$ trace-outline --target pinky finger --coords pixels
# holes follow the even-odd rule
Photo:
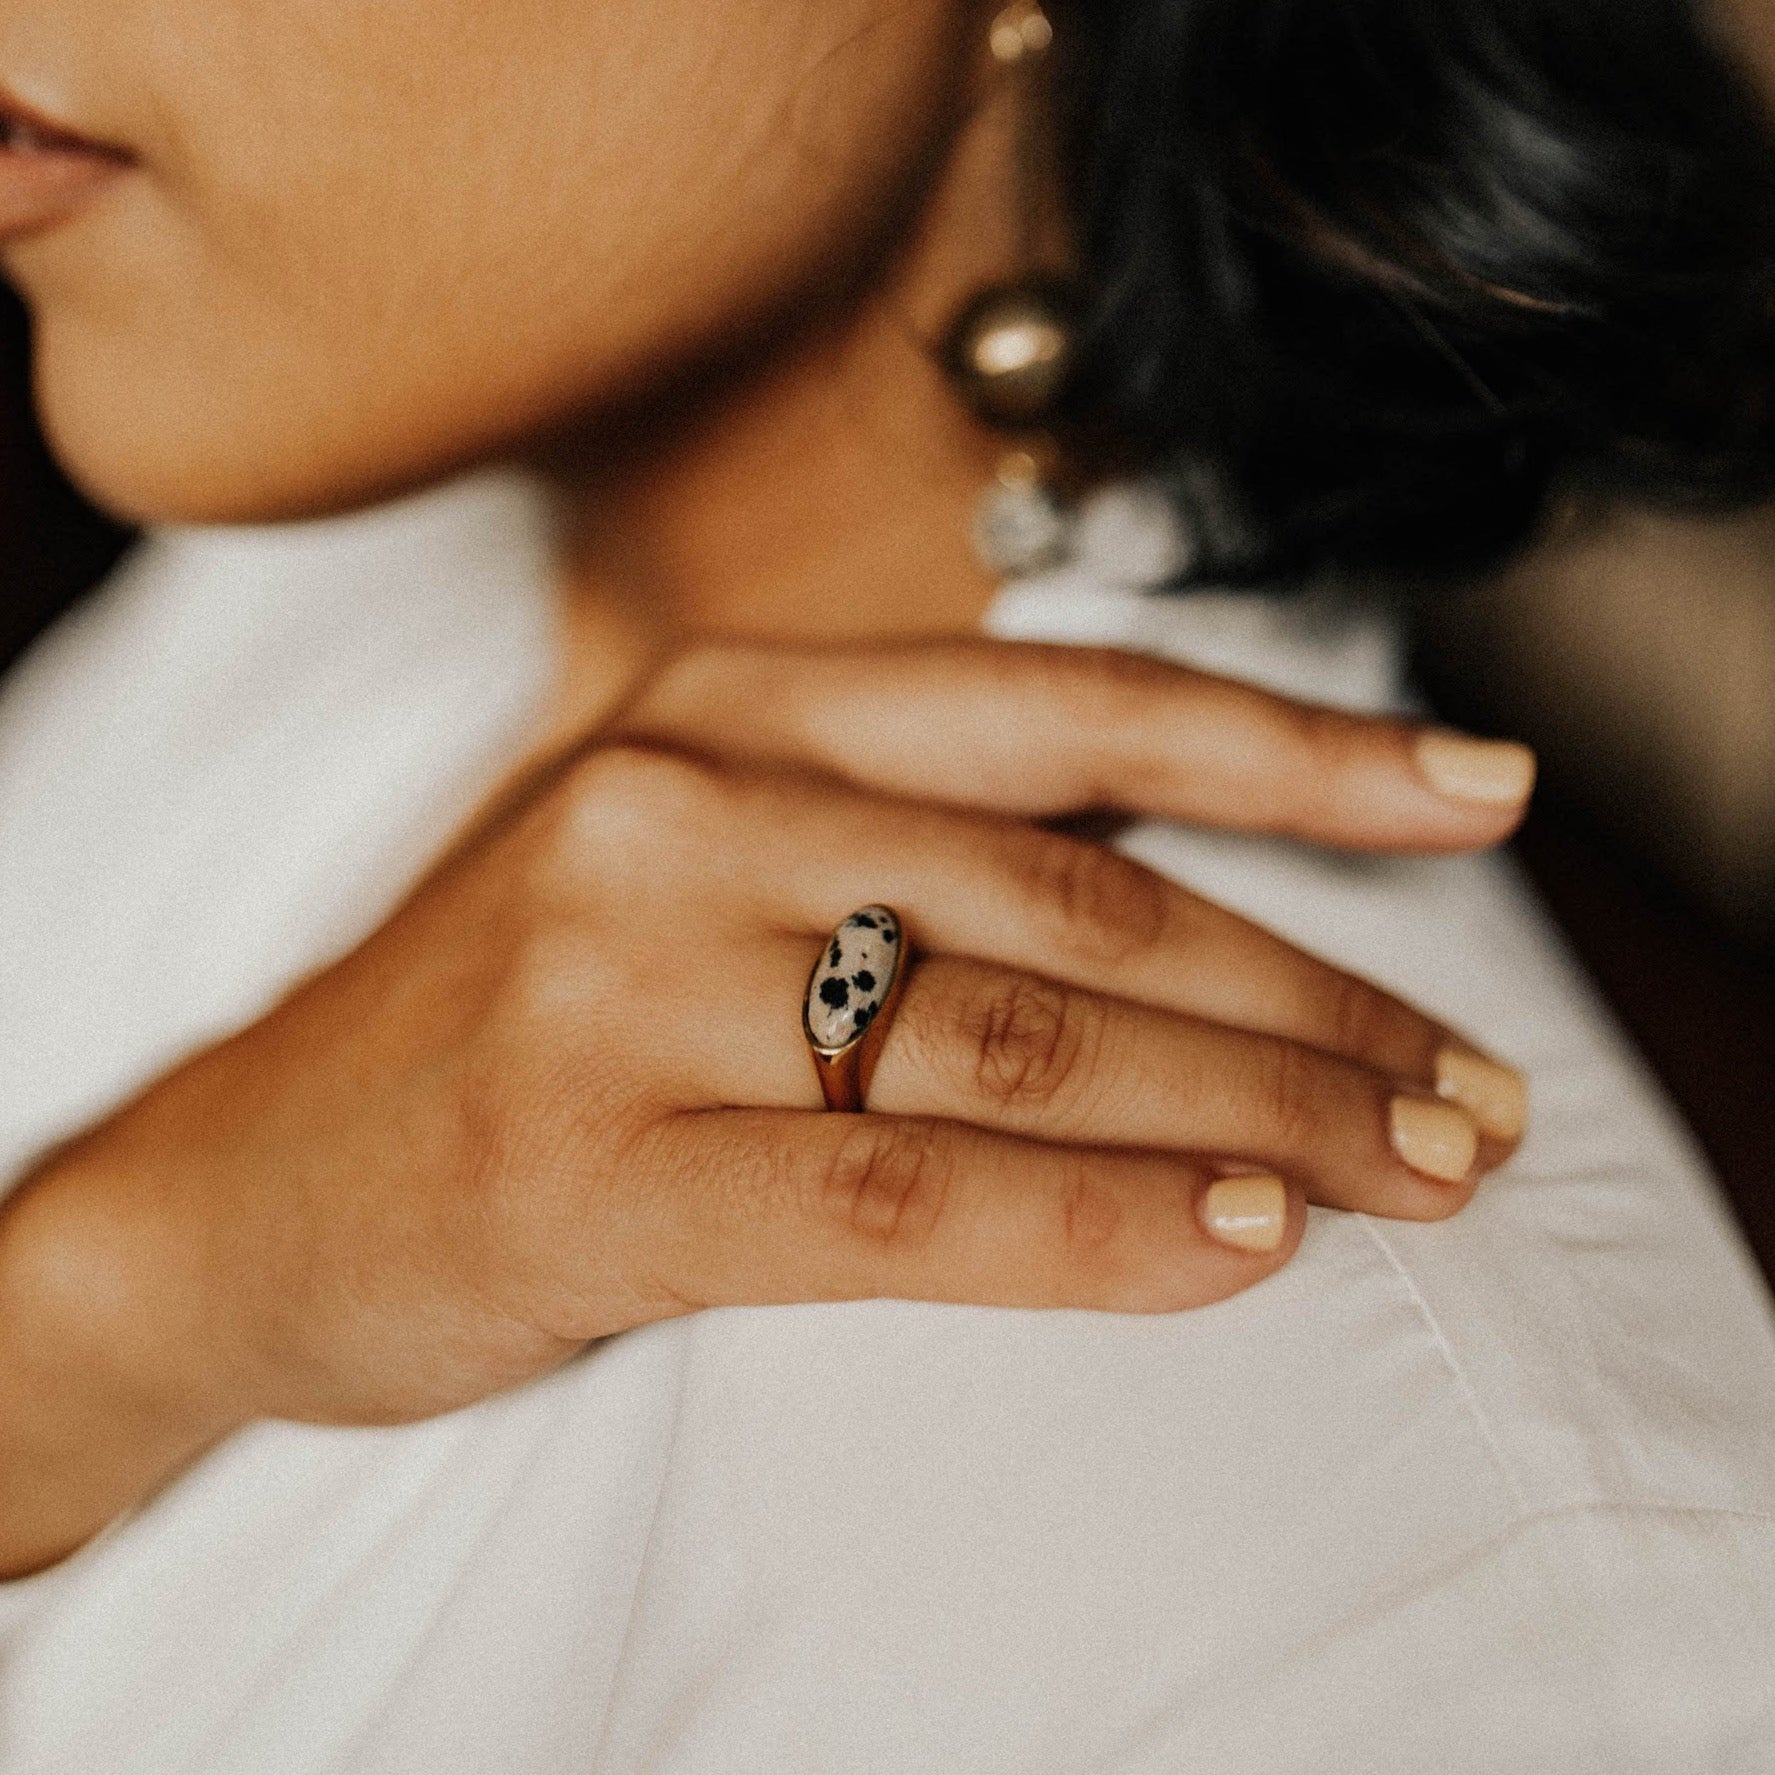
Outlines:
[[[1174,1312],[1215,1302],[1253,1285],[1289,1261],[1306,1219],[1302,1190],[1271,1176],[1225,1175],[1225,1168],[1171,1154],[1055,1146],[942,1120],[734,1109],[679,1113],[658,1126],[639,1169],[675,1177],[667,1227],[641,1228],[634,1255],[649,1264],[666,1309],[891,1297],[1024,1308],[1061,1307],[1136,1313]],[[659,1275],[661,1252],[670,1252],[671,1274]]]

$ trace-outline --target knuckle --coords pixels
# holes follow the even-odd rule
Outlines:
[[[1338,719],[1331,710],[1242,686],[1228,690],[1228,712],[1235,717],[1244,737],[1243,776],[1253,787],[1252,821],[1264,829],[1290,833],[1300,828],[1325,793],[1330,769],[1340,761],[1333,744]]]
[[[835,1149],[819,1181],[821,1204],[854,1232],[875,1245],[915,1249],[928,1245],[943,1217],[955,1178],[953,1169],[933,1127],[909,1122],[862,1123],[848,1133]]]
[[[543,921],[514,941],[501,969],[497,992],[484,1017],[484,1027],[508,1056],[548,1050],[566,1032],[577,1032],[587,1020],[588,1009],[611,984],[611,959],[604,945],[573,921]]]
[[[513,1248],[523,1243],[522,1229],[546,1211],[545,1205],[560,1195],[574,1167],[573,1121],[560,1114],[559,1082],[549,1077],[547,1069],[525,1061],[473,1069],[461,1080],[449,1133],[454,1160],[455,1198],[496,1248]]]
[[[1144,1208],[1130,1212],[1125,1195],[1111,1188],[1090,1156],[1081,1154],[1061,1207],[1063,1254],[1078,1296],[1099,1309],[1136,1314],[1169,1313],[1207,1304],[1237,1291],[1257,1278],[1249,1261],[1217,1266],[1191,1260],[1201,1250],[1193,1206],[1195,1189],[1204,1181],[1200,1172],[1155,1164],[1138,1196]],[[1278,1253],[1273,1268],[1287,1260]]]
[[[1053,662],[1064,697],[1077,720],[1094,730],[1119,729],[1151,713],[1155,690],[1167,675],[1167,668],[1140,654],[1117,648],[1093,647],[1066,650],[1067,658]]]
[[[1076,839],[1043,837],[1031,849],[1025,866],[1034,903],[1048,911],[1055,929],[1050,934],[1066,953],[1087,966],[1119,968],[1162,946],[1171,932],[1175,890],[1155,873],[1105,847]]]
[[[704,805],[716,781],[716,773],[707,763],[661,746],[630,743],[604,748],[590,755],[576,772],[576,799],[583,805],[617,819],[654,822]]]
[[[1089,1271],[1100,1271],[1107,1263],[1118,1270],[1121,1266],[1112,1261],[1123,1254],[1126,1215],[1122,1204],[1085,1155],[1080,1155],[1061,1199],[1061,1227],[1063,1247],[1071,1262]]]
[[[1374,985],[1353,976],[1336,974],[1329,988],[1325,1014],[1328,1026],[1328,1044],[1333,1052],[1346,1055],[1368,1066],[1412,1076],[1427,1076],[1434,1066],[1433,1056],[1446,1038],[1431,1020]]]
[[[1047,1109],[1091,1074],[1104,1038],[1104,1010],[1095,1000],[1060,984],[1028,976],[1015,976],[973,996],[962,1013],[962,1037],[975,1088],[984,1100],[1002,1108]]]
[[[660,747],[628,743],[598,749],[574,766],[551,837],[551,862],[574,874],[594,867],[602,873],[614,864],[654,856],[687,836],[694,838],[705,835],[719,798],[720,774],[706,762]]]
[[[692,744],[706,735],[710,716],[725,714],[729,695],[736,690],[752,691],[757,674],[757,664],[735,645],[704,638],[686,643],[648,680],[618,723],[618,731],[633,740],[676,739]]]
[[[1268,706],[1268,712],[1281,738],[1297,753],[1316,753],[1323,742],[1326,726],[1326,711],[1320,706],[1293,698],[1279,698]]]
[[[735,651],[730,645],[709,639],[695,639],[682,646],[657,673],[650,688],[664,691],[675,699],[706,691],[727,674],[732,664]]]
[[[1351,1054],[1369,1053],[1384,1041],[1391,1021],[1386,1000],[1377,990],[1351,975],[1331,972],[1326,981],[1326,1018],[1329,1037],[1336,1051]]]
[[[1313,1150],[1325,1131],[1326,1114],[1322,1094],[1323,1080],[1321,1067],[1308,1051],[1284,1040],[1270,1044],[1263,1080],[1265,1106],[1279,1144],[1290,1150]]]
[[[457,1176],[461,1190],[470,1201],[481,1204],[503,1204],[514,1169],[514,1156],[519,1145],[505,1092],[484,1075],[470,1075],[458,1097],[453,1135]]]
[[[1288,699],[1275,703],[1275,715],[1291,752],[1321,768],[1342,762],[1351,752],[1352,719],[1342,712],[1326,706]]]

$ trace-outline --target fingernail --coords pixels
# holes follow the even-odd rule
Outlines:
[[[1288,1205],[1285,1183],[1273,1176],[1236,1176],[1215,1181],[1203,1194],[1200,1205],[1201,1220],[1209,1235],[1222,1244],[1242,1250],[1266,1254],[1276,1252],[1283,1240],[1287,1229]]]
[[[1438,792],[1454,800],[1491,806],[1517,806],[1526,800],[1533,786],[1537,767],[1534,751],[1516,742],[1486,740],[1448,730],[1432,729],[1418,736],[1416,758],[1423,775]]]
[[[1443,1182],[1462,1182],[1470,1175],[1478,1150],[1478,1126],[1463,1110],[1429,1099],[1402,1095],[1394,1098],[1390,1107],[1390,1137],[1395,1152],[1410,1168]]]
[[[1523,1134],[1527,1121],[1528,1096],[1525,1078],[1517,1070],[1460,1045],[1448,1045],[1437,1054],[1435,1065],[1435,1087],[1438,1096],[1466,1110],[1486,1134],[1501,1141],[1517,1141]]]

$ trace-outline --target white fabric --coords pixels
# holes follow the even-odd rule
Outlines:
[[[1144,1320],[877,1304],[709,1314],[616,1339],[541,1384],[411,1429],[253,1428],[59,1569],[0,1593],[0,1768],[7,1775],[998,1775],[1499,1775],[1693,1775],[1775,1768],[1775,1338],[1765,1300],[1694,1156],[1502,861],[1355,861],[1150,825],[1130,841],[1143,858],[1411,994],[1530,1067],[1537,1119],[1522,1156],[1454,1223],[1419,1227],[1316,1212],[1297,1262],[1263,1287],[1206,1312]],[[239,1021],[375,921],[508,755],[548,675],[552,638],[535,517],[520,486],[485,479],[369,516],[295,531],[159,538],[16,674],[0,703],[0,1150],[14,1168],[188,1048]],[[1115,588],[1113,547],[1092,568],[1010,591],[993,616],[999,632],[1136,645],[1355,704],[1390,695],[1386,638],[1371,626],[1237,596],[1155,601]],[[1138,514],[1097,525],[1141,559]]]

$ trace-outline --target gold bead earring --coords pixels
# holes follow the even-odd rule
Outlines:
[[[1012,442],[976,512],[972,541],[987,569],[1002,575],[1028,574],[1059,563],[1068,553],[1072,521],[1056,485],[1061,454],[1049,428],[1073,367],[1077,329],[1071,293],[1063,281],[1050,275],[1031,275],[983,290],[965,305],[944,339],[939,358],[958,395],[984,423],[1011,434]],[[993,18],[989,38],[990,55],[1004,68],[1040,68],[1055,42],[1052,25],[1039,0],[1013,0]],[[1019,212],[1020,254],[1027,264],[1037,258],[1037,222],[1047,168],[1032,128],[1022,158]]]

